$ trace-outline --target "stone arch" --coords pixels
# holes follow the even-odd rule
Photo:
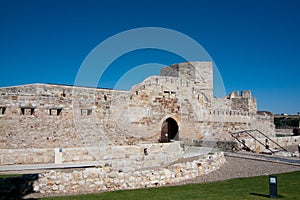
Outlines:
[[[170,142],[172,140],[179,140],[179,127],[177,121],[171,117],[169,117],[163,121],[161,128],[161,135],[160,142]]]

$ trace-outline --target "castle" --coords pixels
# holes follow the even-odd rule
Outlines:
[[[33,149],[41,150],[55,148],[80,148],[84,146],[92,147],[97,146],[124,146],[141,144],[168,143],[172,141],[180,141],[186,143],[197,140],[218,141],[232,141],[233,139],[230,134],[241,130],[258,129],[271,137],[275,136],[273,120],[273,114],[269,112],[258,112],[256,100],[252,96],[250,91],[234,92],[224,98],[217,98],[213,96],[213,64],[209,62],[185,62],[162,68],[160,76],[150,76],[142,82],[132,87],[131,91],[123,91],[73,86],[46,84],[32,84],[0,88],[0,149],[12,150]],[[20,161],[20,163],[30,163],[51,162],[47,159],[40,161]]]

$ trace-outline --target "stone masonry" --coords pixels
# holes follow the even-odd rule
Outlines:
[[[178,163],[174,163],[165,167],[159,167],[130,172],[116,171],[109,165],[100,165],[95,167],[80,169],[51,170],[37,174],[27,174],[17,177],[0,178],[0,200],[15,199],[23,199],[24,195],[26,198],[49,196],[84,193],[129,189],[156,187],[165,186],[184,183],[184,182],[202,175],[207,174],[221,167],[225,162],[225,158],[223,152],[206,155],[202,155],[195,160]]]
[[[143,188],[164,186],[176,184],[186,181],[211,172],[218,169],[220,167],[225,163],[225,159],[224,154],[222,152],[209,155],[204,155],[197,160],[173,164],[165,168],[158,168],[148,169],[132,172],[120,172],[112,170],[110,166],[100,166],[97,168],[89,168],[70,171],[65,171],[51,170],[51,171],[39,174],[38,180],[33,183],[33,189],[36,193],[45,194],[49,194],[76,193],[76,194],[80,193],[93,192],[106,191]]]
[[[4,156],[4,151],[13,150],[22,152],[28,150],[37,152],[37,157],[19,163],[48,163],[54,161],[54,149],[82,149],[78,152],[86,152],[97,160],[101,159],[104,155],[108,155],[105,151],[93,153],[93,148],[100,149],[104,146],[125,146],[158,143],[162,145],[175,140],[183,141],[187,144],[195,140],[231,141],[230,133],[247,129],[258,129],[271,137],[275,136],[273,121],[273,114],[268,112],[257,112],[256,98],[253,98],[250,91],[234,92],[224,98],[214,98],[213,93],[213,67],[211,62],[189,62],[172,65],[161,69],[161,75],[149,77],[139,84],[135,85],[128,91],[122,91],[74,86],[46,84],[32,84],[0,88],[0,149],[1,153],[0,164],[7,164],[9,158]],[[26,158],[26,153],[22,155]]]

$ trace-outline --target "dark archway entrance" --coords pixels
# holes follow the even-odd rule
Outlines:
[[[163,142],[170,142],[170,140],[179,140],[178,124],[177,123],[173,118],[168,118],[163,122],[161,130],[161,137],[160,141]]]

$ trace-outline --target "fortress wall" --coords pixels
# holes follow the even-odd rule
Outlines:
[[[137,144],[142,142],[155,143],[160,139],[163,121],[169,118],[175,119],[179,127],[179,139],[195,139],[199,140],[204,137],[209,137],[218,140],[229,139],[229,133],[247,129],[258,129],[269,134],[273,134],[272,119],[271,115],[256,114],[256,101],[251,95],[251,91],[244,91],[240,94],[234,92],[225,98],[212,98],[212,63],[201,62],[174,64],[169,67],[162,68],[160,76],[153,76],[136,85],[129,91],[119,91],[102,89],[43,84],[37,84],[0,88],[0,149],[57,148],[80,148],[86,145],[92,146],[103,145],[120,145]]]
[[[223,127],[224,133],[233,133],[242,130],[248,130],[257,129],[272,137],[275,136],[275,127],[272,121],[272,116],[268,115],[260,114],[255,114],[247,112],[239,111],[233,111],[213,110],[215,111],[210,111],[211,115],[211,119],[209,121],[213,123],[223,123],[218,127]]]
[[[111,118],[108,105],[110,104],[112,93],[117,94],[123,92],[100,89],[86,88],[54,85],[35,84],[1,89],[1,99],[0,104],[6,108],[4,114],[0,116],[0,148],[45,148],[50,147],[54,148],[58,146],[66,148],[79,147],[89,138],[95,136],[93,141],[98,142],[102,141],[103,137],[107,138],[114,135],[115,131],[113,125],[110,126],[110,135],[105,134],[105,124],[110,124]],[[120,137],[115,140],[121,143],[125,139]],[[99,130],[103,130],[99,136]],[[108,140],[114,140],[115,138],[109,138]]]
[[[1,116],[1,121],[2,125],[0,129],[0,135],[1,139],[0,148],[28,148],[47,147],[47,145],[53,143],[64,146],[72,145],[72,139],[76,140],[76,136],[72,135],[74,134],[72,126],[72,114],[70,110],[71,105],[70,98],[60,96],[63,91],[64,87],[52,87],[48,85],[41,85],[42,87],[37,84],[33,85],[20,86],[5,88],[1,88],[1,104],[6,106],[5,114]],[[64,110],[58,115],[54,113],[54,107],[56,113],[58,108]],[[53,109],[51,115],[50,114],[50,109]],[[67,120],[60,120],[64,118]]]
[[[174,118],[180,126],[180,138],[189,138],[200,139],[207,136],[211,133],[210,137],[217,139],[228,138],[228,133],[249,129],[258,129],[273,135],[272,119],[270,116],[256,115],[251,110],[233,110],[231,99],[236,98],[247,98],[244,96],[233,96],[229,99],[208,99],[204,96],[199,95],[195,89],[186,85],[181,86],[181,79],[177,77],[151,77],[137,85],[129,92],[89,88],[38,84],[7,88],[1,88],[1,105],[6,106],[5,114],[0,116],[0,148],[53,148],[57,147],[68,148],[80,147],[87,143],[92,146],[99,144],[116,144],[121,145],[138,143],[142,137],[150,142],[155,142],[159,141],[162,122],[168,116]],[[34,109],[32,115],[30,109]]]

